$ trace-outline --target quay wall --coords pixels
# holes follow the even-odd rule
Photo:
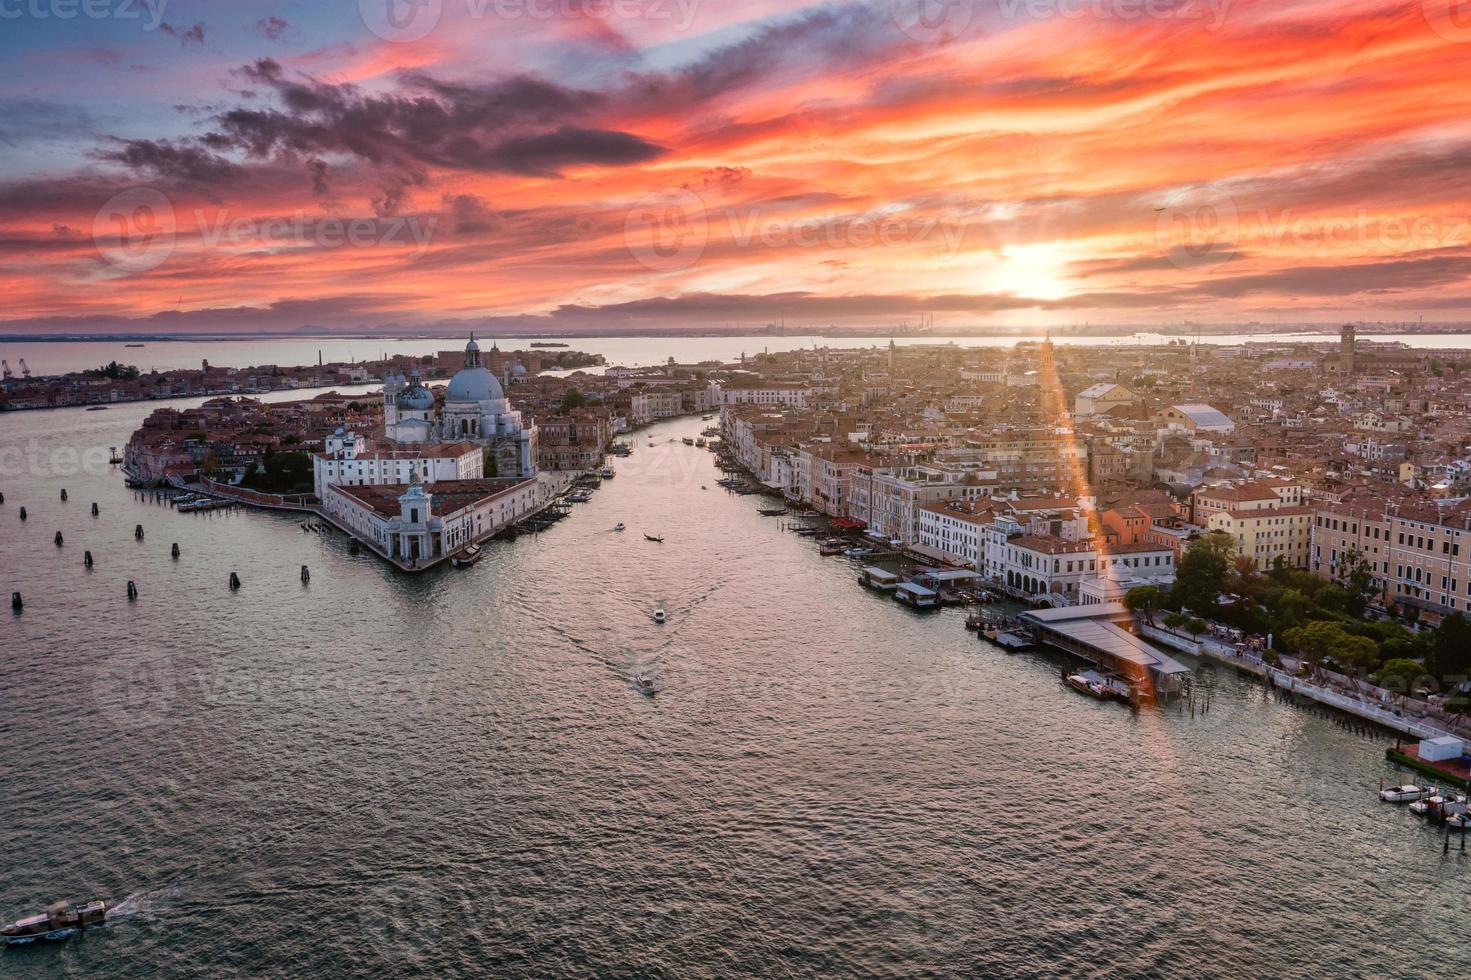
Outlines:
[[[1213,659],[1250,672],[1273,684],[1278,688],[1415,738],[1432,738],[1455,734],[1439,726],[1398,713],[1383,706],[1315,684],[1271,666],[1258,658],[1237,654],[1224,644],[1212,640],[1192,641],[1171,631],[1141,623],[1139,627],[1141,635],[1177,650],[1198,656]]]

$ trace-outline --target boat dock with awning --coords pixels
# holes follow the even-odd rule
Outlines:
[[[1154,692],[1162,698],[1182,690],[1192,670],[1125,628],[1133,623],[1132,613],[1121,603],[1097,604],[1033,610],[1020,614],[1018,620],[1033,633],[1035,639],[1127,677],[1135,685]]]

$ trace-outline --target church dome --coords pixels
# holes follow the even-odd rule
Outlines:
[[[400,410],[427,411],[434,407],[434,398],[432,392],[427,388],[423,386],[416,372],[412,378],[410,386],[399,392],[396,397],[396,404]]]
[[[483,367],[466,367],[455,374],[449,384],[446,394],[446,402],[480,402],[498,400],[504,397],[501,385],[492,372]]]

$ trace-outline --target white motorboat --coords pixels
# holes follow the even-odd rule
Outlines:
[[[619,522],[611,529],[616,532],[621,532],[625,530],[625,526],[624,522]]]
[[[1442,807],[1445,801],[1443,797],[1437,795],[1423,798],[1410,803],[1409,810],[1419,816],[1425,816]]]
[[[653,620],[657,623],[665,623],[668,617],[666,611],[662,608],[658,608],[653,611],[652,616]]]
[[[1083,693],[1100,700],[1108,700],[1111,695],[1108,687],[1101,677],[1092,671],[1082,671],[1066,676],[1065,681],[1068,685]]]
[[[1434,794],[1433,788],[1409,784],[1382,789],[1379,794],[1381,801],[1398,803],[1415,801]]]
[[[656,694],[658,689],[654,680],[646,675],[639,675],[636,679],[636,684],[641,694],[652,696]]]
[[[19,920],[0,928],[0,937],[8,944],[25,944],[40,940],[63,939],[82,932],[91,927],[103,925],[108,909],[105,901],[95,900],[84,904],[55,903],[43,913]]]

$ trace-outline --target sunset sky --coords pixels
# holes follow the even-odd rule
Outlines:
[[[915,324],[926,313],[941,327],[1373,320],[1471,321],[1471,5],[1441,0],[930,0],[921,18],[913,0],[803,5],[802,0],[262,0],[0,0],[3,331],[241,331],[466,325],[490,331],[664,328]]]

